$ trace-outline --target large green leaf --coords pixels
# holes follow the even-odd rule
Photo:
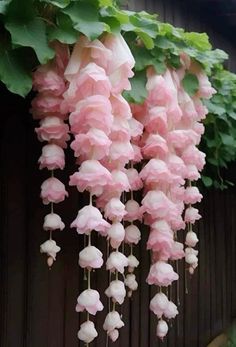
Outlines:
[[[196,75],[189,73],[187,73],[182,81],[183,86],[186,92],[191,96],[193,96],[197,91],[199,87],[199,82],[197,77],[196,76]]]
[[[12,0],[0,0],[0,14],[5,14],[7,11],[7,9],[11,1]]]
[[[70,4],[71,0],[39,0],[45,2],[58,7],[60,8],[64,8]]]
[[[129,91],[124,92],[124,97],[125,97],[127,101],[134,103],[139,103],[137,104],[144,102],[147,96],[146,83],[147,82],[146,73],[145,71],[140,71],[135,74],[135,75],[131,80],[131,90]]]
[[[5,26],[10,33],[12,38],[13,45],[33,48],[41,64],[45,64],[48,60],[53,58],[55,53],[48,45],[47,41],[45,24],[42,19],[34,17],[31,21],[23,23],[16,21],[11,21],[7,22]]]
[[[78,33],[73,27],[70,17],[62,13],[59,13],[56,20],[57,24],[57,27],[51,26],[48,30],[48,36],[49,40],[54,41],[52,40],[57,40],[63,43],[69,44],[73,44],[77,41],[78,37]]]
[[[74,28],[79,31],[85,35],[91,40],[98,38],[104,31],[109,31],[109,28],[107,24],[99,21],[98,8],[94,5],[88,2],[83,1],[81,2],[77,1],[72,3],[65,9],[62,11],[70,17],[74,25]]]
[[[0,63],[0,79],[12,93],[18,94],[24,97],[28,94],[31,89],[32,85],[32,81],[30,73],[25,67],[23,62],[21,60],[21,56],[17,50],[6,50],[0,52],[1,56]]]

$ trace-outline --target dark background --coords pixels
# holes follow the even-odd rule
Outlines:
[[[9,93],[2,86],[0,90],[1,110],[0,133],[0,293],[0,339],[1,347],[74,347],[83,346],[76,337],[79,326],[79,316],[74,309],[78,293],[84,289],[83,272],[78,266],[78,253],[83,247],[83,239],[68,227],[75,217],[78,209],[85,204],[84,195],[78,195],[75,189],[68,188],[70,194],[66,202],[56,205],[56,212],[62,216],[67,228],[62,232],[54,233],[54,237],[62,249],[51,271],[47,268],[45,256],[39,253],[39,245],[47,239],[47,235],[42,229],[43,218],[49,208],[42,205],[39,195],[41,182],[48,177],[48,172],[38,170],[37,161],[41,151],[41,145],[37,140],[33,130],[36,125],[28,112],[30,105],[30,98],[25,100]],[[145,282],[149,267],[149,255],[145,248],[148,231],[142,228],[142,242],[134,250],[141,264],[137,272],[139,288],[131,300],[127,299],[120,309],[126,324],[120,331],[122,335],[113,347],[205,347],[210,340],[228,326],[236,312],[236,190],[232,188],[225,192],[205,192],[203,201],[200,207],[203,218],[196,227],[199,237],[200,264],[196,273],[192,279],[184,275],[184,268],[180,265],[180,315],[174,322],[167,339],[162,343],[155,338],[156,318],[148,311],[149,301],[155,292],[155,288],[148,286]],[[136,1],[136,6],[130,2],[128,8],[143,9],[158,12],[161,19],[193,31],[207,31],[215,45],[228,51],[232,57],[228,65],[232,71],[236,69],[236,50],[231,36],[233,28],[225,16],[216,17],[215,8],[221,1],[208,1],[208,11],[201,10],[200,4],[206,5],[206,1],[199,1],[195,8],[195,2],[173,1]],[[106,312],[105,310],[96,316],[96,321],[99,337],[90,345],[96,347],[106,347],[106,337],[102,327]],[[106,271],[97,270],[92,276],[92,285],[103,294],[109,280]],[[74,160],[71,156],[63,173],[56,172],[57,176],[68,186],[68,176],[75,171]],[[98,242],[99,247],[106,255],[106,245],[104,239],[94,240]],[[172,298],[176,300],[176,284],[172,290]],[[188,286],[189,295],[184,294]],[[104,294],[101,301],[106,302]]]

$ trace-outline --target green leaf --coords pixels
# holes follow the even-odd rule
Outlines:
[[[45,23],[39,18],[34,17],[31,21],[24,23],[14,21],[10,22],[7,22],[5,26],[10,33],[12,38],[12,44],[17,46],[30,47],[34,49],[40,63],[45,64],[46,62],[54,57],[55,53],[48,45],[47,41]]]
[[[146,67],[152,65],[152,63],[154,59],[150,52],[150,50],[147,50],[145,47],[136,45],[131,47],[132,52],[135,58],[135,70],[138,71],[144,70]]]
[[[60,8],[64,8],[70,4],[71,0],[40,0],[42,1],[50,4]]]
[[[124,93],[124,97],[125,97],[127,101],[135,103],[143,103],[147,96],[146,84],[147,80],[146,75],[146,71],[140,71],[135,74],[135,76],[130,80],[131,84],[131,90],[129,91],[125,91]]]
[[[62,13],[58,13],[56,21],[57,23],[57,27],[51,26],[48,30],[48,37],[50,41],[57,40],[63,43],[70,44],[74,44],[77,40],[79,35],[78,33],[73,27],[70,17]]]
[[[185,33],[184,34],[184,38],[188,45],[193,45],[202,51],[210,50],[212,47],[209,41],[209,38],[207,34],[205,33],[187,32]]]
[[[180,68],[182,65],[181,66],[180,56],[178,55],[172,54],[171,53],[167,59],[168,64],[170,65],[176,69]]]
[[[7,11],[8,5],[10,4],[11,0],[0,0],[0,14],[5,14]]]
[[[135,31],[141,39],[146,47],[147,49],[151,49],[154,48],[154,42],[152,38],[146,33],[138,29],[135,30]]]
[[[111,0],[99,0],[99,4],[101,7],[108,6],[112,6],[113,5],[113,1]]]
[[[214,103],[213,101],[214,99],[210,100],[205,100],[204,103],[206,105],[209,112],[215,114],[219,115],[219,116],[225,113],[226,111],[227,110],[223,107],[219,105]]]
[[[191,96],[193,96],[197,91],[199,87],[199,82],[197,77],[196,76],[196,75],[189,73],[187,73],[182,81],[183,86],[186,92]]]
[[[0,79],[12,93],[18,94],[24,97],[28,94],[32,87],[32,79],[30,73],[26,68],[20,58],[22,57],[19,54],[18,50],[6,50],[1,52],[0,67]]]
[[[137,13],[135,14],[130,16],[130,22],[131,24],[142,32],[143,32],[151,38],[155,38],[156,37],[159,30],[159,28],[157,22],[149,17],[145,16],[145,11],[143,15]]]
[[[98,38],[104,31],[108,31],[110,30],[107,24],[99,21],[98,11],[97,7],[90,3],[84,2],[79,2],[77,1],[72,3],[65,9],[62,11],[70,17],[74,25],[74,28],[85,35],[91,40]]]
[[[235,144],[235,140],[231,135],[223,133],[220,133],[221,139],[222,139],[222,143],[227,146],[233,146],[234,148]]]
[[[211,187],[213,185],[213,181],[210,177],[206,176],[203,176],[202,174],[201,178],[203,183],[206,187]]]

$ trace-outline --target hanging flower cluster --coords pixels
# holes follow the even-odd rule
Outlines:
[[[36,97],[32,100],[32,113],[34,118],[40,120],[40,126],[35,129],[40,142],[47,142],[42,149],[42,153],[38,161],[40,169],[46,168],[51,171],[51,177],[45,180],[41,187],[41,197],[44,205],[51,204],[51,212],[45,216],[44,220],[43,229],[50,232],[49,239],[40,246],[41,253],[46,253],[48,257],[47,262],[50,268],[56,259],[56,255],[61,249],[52,238],[52,232],[56,230],[63,230],[65,226],[58,214],[54,213],[54,204],[62,202],[68,194],[63,183],[54,176],[54,170],[59,169],[63,170],[65,165],[65,155],[63,149],[67,147],[66,143],[69,139],[69,126],[64,122],[67,117],[67,111],[63,106],[63,94],[67,87],[64,78],[64,71],[68,62],[69,54],[68,47],[59,43],[55,43],[54,48],[56,52],[56,57],[50,62],[38,68],[33,75],[33,84],[34,90],[38,92]]]
[[[192,226],[200,217],[198,210],[191,205],[200,201],[202,197],[197,188],[192,186],[190,182],[198,179],[205,162],[205,154],[199,151],[196,147],[199,143],[204,130],[204,126],[200,123],[207,113],[207,109],[202,105],[201,98],[210,98],[214,92],[206,76],[198,65],[190,60],[187,56],[182,55],[182,68],[178,70],[169,69],[162,75],[157,74],[152,67],[147,70],[148,81],[146,87],[149,95],[142,106],[132,105],[133,114],[137,120],[143,123],[145,131],[140,141],[143,157],[149,161],[139,174],[144,183],[145,196],[142,201],[142,209],[145,223],[150,225],[151,230],[146,247],[152,251],[152,263],[147,280],[148,284],[159,286],[159,291],[151,301],[150,308],[158,318],[157,334],[162,340],[168,332],[168,326],[164,318],[169,319],[174,318],[178,313],[177,307],[162,291],[162,287],[167,287],[180,278],[168,261],[177,261],[185,257],[191,274],[197,266],[197,251],[193,249],[198,241],[197,235],[192,231]],[[187,70],[196,75],[199,81],[199,91],[191,97],[185,92],[182,82]],[[185,244],[189,247],[184,250],[184,245],[178,241],[177,231],[185,228],[186,223],[188,227]]]
[[[130,89],[129,78],[133,76],[134,60],[130,51],[122,36],[106,35],[102,41],[96,40],[91,42],[85,37],[81,37],[75,46],[65,73],[69,86],[64,95],[65,103],[70,111],[69,122],[74,139],[71,145],[80,168],[71,176],[69,184],[77,187],[79,192],[89,191],[90,201],[88,205],[79,210],[78,215],[70,227],[76,227],[78,234],[84,234],[88,236],[88,245],[79,253],[79,265],[88,270],[88,288],[79,295],[76,310],[80,312],[85,310],[87,314],[87,321],[82,324],[78,333],[78,338],[88,344],[93,341],[97,334],[94,324],[90,319],[90,314],[94,315],[103,309],[99,293],[91,288],[91,270],[103,266],[103,256],[99,249],[92,245],[92,231],[96,231],[102,236],[106,237],[113,251],[109,255],[105,265],[111,274],[115,273],[115,279],[111,281],[105,293],[113,302],[113,310],[108,313],[103,326],[110,338],[114,341],[118,338],[119,334],[118,330],[124,325],[119,314],[116,310],[116,303],[122,304],[126,294],[124,283],[119,280],[119,273],[124,274],[124,268],[128,266],[133,269],[137,264],[136,258],[128,258],[118,250],[126,235],[122,221],[126,215],[129,220],[139,219],[132,205],[130,210],[121,201],[122,193],[130,191],[130,183],[125,171],[126,164],[135,159],[134,149],[130,141],[132,136],[130,123],[131,117],[130,107],[121,94],[124,89]],[[130,231],[129,242],[133,242],[134,232]],[[140,185],[136,176],[134,184]],[[129,280],[126,285],[134,287]],[[135,136],[139,135],[136,130]]]

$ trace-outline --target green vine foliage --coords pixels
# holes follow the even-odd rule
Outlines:
[[[236,153],[235,147],[236,135],[235,124],[236,120],[235,107],[235,75],[224,70],[222,65],[228,54],[219,49],[213,50],[207,35],[203,33],[186,32],[169,24],[160,22],[157,15],[149,14],[145,11],[137,12],[119,9],[116,0],[0,0],[0,79],[12,93],[26,96],[32,88],[31,74],[36,66],[45,63],[54,57],[55,52],[51,47],[51,42],[55,40],[71,45],[75,43],[81,34],[85,35],[91,40],[101,37],[104,33],[122,33],[129,45],[136,61],[134,78],[131,80],[132,90],[123,94],[129,102],[142,103],[147,96],[146,87],[146,68],[152,64],[157,73],[163,73],[168,66],[176,69],[181,66],[180,53],[185,52],[193,59],[199,62],[208,75],[212,77],[213,86],[217,89],[217,93],[212,100],[207,102],[210,113],[205,122],[206,132],[201,146],[207,154],[207,164],[202,181],[206,186],[225,187],[231,183],[222,181],[220,171],[222,167],[227,167],[227,163],[235,159]],[[185,89],[191,96],[195,94],[198,88],[198,81],[195,75],[188,73],[185,77],[183,83]]]

